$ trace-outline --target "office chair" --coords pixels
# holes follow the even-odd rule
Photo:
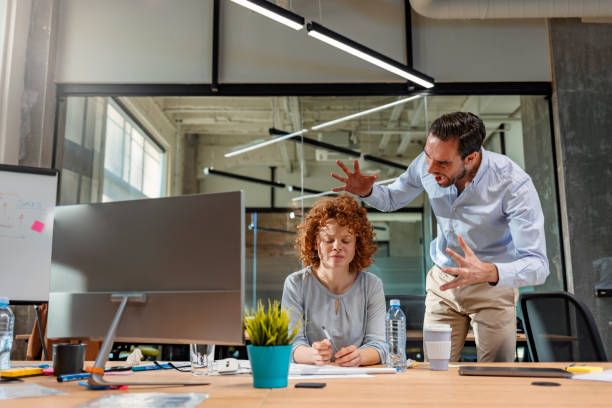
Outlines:
[[[557,292],[532,292],[520,294],[519,300],[524,322],[524,326],[529,348],[533,361],[538,362],[598,361],[607,361],[607,359],[603,345],[593,318],[589,310],[583,303],[570,293],[559,291]]]

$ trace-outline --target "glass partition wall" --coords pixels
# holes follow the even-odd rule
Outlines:
[[[509,156],[530,174],[539,192],[546,220],[546,237],[551,273],[546,283],[535,290],[564,289],[564,278],[550,120],[537,112],[548,112],[545,96],[480,95],[422,96],[405,102],[406,97],[389,96],[293,97],[93,97],[68,96],[60,100],[58,152],[61,174],[60,204],[121,200],[184,194],[221,192],[242,189],[246,192],[247,228],[246,305],[253,305],[256,299],[280,299],[285,276],[303,267],[294,246],[297,227],[312,204],[339,183],[329,175],[340,170],[335,163],[338,158],[348,165],[358,158],[363,173],[380,173],[380,180],[396,179],[423,149],[428,127],[437,116],[454,111],[469,111],[481,116],[486,126],[485,148]],[[386,295],[425,295],[425,273],[432,266],[428,248],[436,233],[435,219],[423,194],[406,208],[392,213],[383,213],[367,207],[370,220],[374,224],[378,248],[373,265],[367,269],[382,278]],[[309,130],[302,135],[228,157],[228,153],[303,129]],[[327,124],[350,115],[354,117]]]

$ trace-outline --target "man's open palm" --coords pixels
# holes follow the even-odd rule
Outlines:
[[[336,160],[336,162],[347,176],[345,177],[341,176],[332,172],[331,176],[345,184],[344,186],[332,188],[332,191],[337,192],[346,191],[359,196],[366,196],[370,194],[373,185],[379,176],[378,174],[372,175],[366,175],[360,172],[358,161],[356,158],[354,161],[354,172],[351,172],[340,160]]]

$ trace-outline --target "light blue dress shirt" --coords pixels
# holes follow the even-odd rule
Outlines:
[[[362,199],[368,204],[383,211],[393,211],[406,205],[425,190],[437,219],[437,237],[431,242],[430,255],[434,263],[441,267],[452,267],[458,264],[445,251],[448,247],[463,256],[463,251],[458,242],[458,235],[462,236],[467,244],[481,261],[496,264],[499,276],[498,287],[511,288],[543,284],[549,272],[545,240],[544,219],[539,198],[531,179],[521,168],[507,157],[481,148],[482,160],[475,178],[459,196],[455,184],[445,188],[438,185],[434,176],[428,173],[425,152],[421,153],[395,182],[387,186],[374,185],[371,195]]]

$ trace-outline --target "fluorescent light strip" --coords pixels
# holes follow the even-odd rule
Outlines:
[[[434,84],[384,61],[348,45],[344,43],[312,29],[307,34],[346,52],[389,71],[397,75],[409,80],[426,88],[432,88]]]
[[[415,95],[410,97],[403,99],[384,105],[379,106],[371,109],[353,114],[314,126],[310,129],[315,130],[324,128],[330,126],[359,117],[365,115],[369,114],[411,101],[423,97],[420,95]]]
[[[301,17],[281,7],[267,1],[232,0],[233,2],[265,16],[283,24],[295,30],[299,30],[303,28],[304,24],[304,19]],[[282,12],[289,15],[293,14],[295,17],[291,19],[280,14]],[[276,12],[271,9],[281,9]]]
[[[330,191],[329,191],[321,193],[302,196],[293,198],[292,201],[297,201],[324,196],[334,194],[338,194],[338,192]],[[388,179],[376,182],[375,184],[385,184],[393,182],[398,179],[396,178],[391,178],[393,179]]]
[[[293,137],[301,135],[308,132],[307,128],[302,130],[269,140],[258,144],[248,146],[231,152],[224,155],[226,157],[230,157],[249,151],[253,150],[273,144]]]

